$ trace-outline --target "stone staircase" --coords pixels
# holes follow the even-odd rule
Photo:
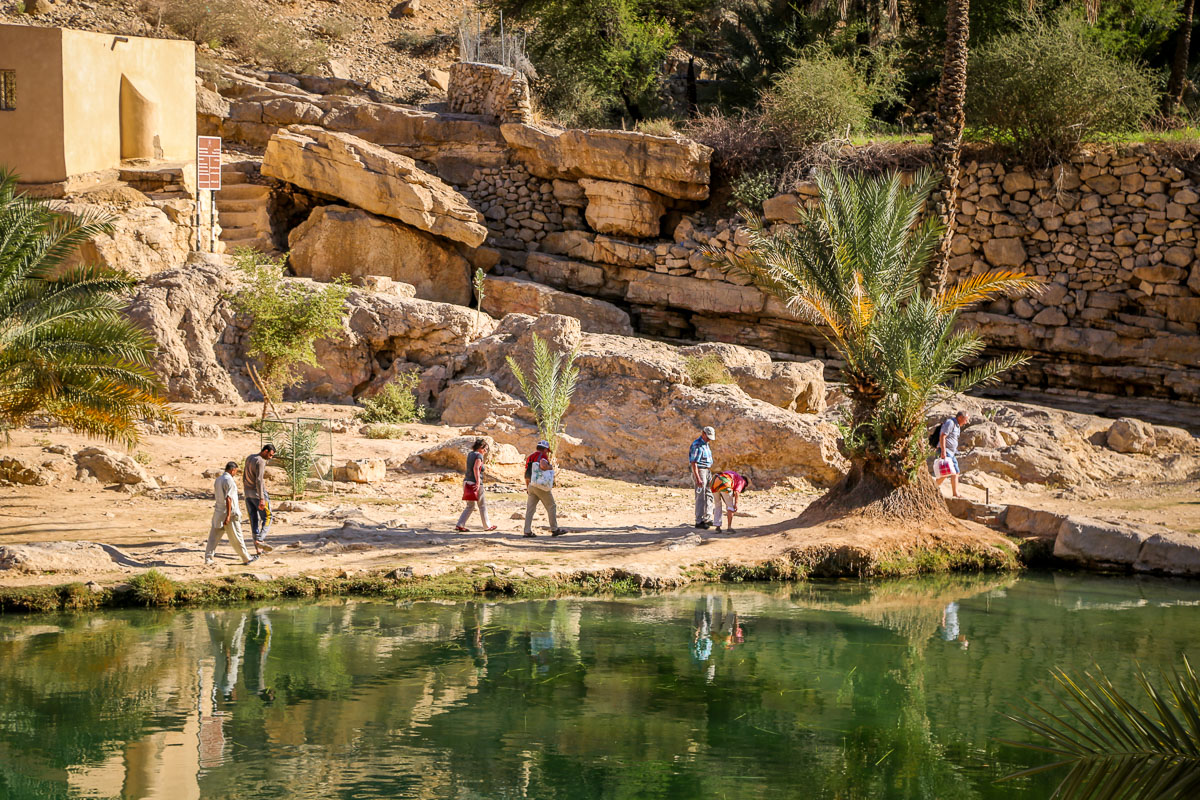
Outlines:
[[[221,229],[221,239],[225,244],[227,254],[239,248],[250,248],[277,255],[279,251],[273,236],[270,218],[271,187],[262,183],[253,182],[259,177],[259,162],[250,160],[225,162],[222,166],[222,188],[216,196],[218,218]]]

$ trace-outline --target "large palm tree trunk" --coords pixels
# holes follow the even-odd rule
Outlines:
[[[1193,26],[1194,0],[1185,0],[1176,41],[1176,47],[1172,63],[1167,87],[1162,100],[1162,112],[1165,117],[1173,117],[1182,101],[1189,62],[1191,30]]]
[[[935,291],[944,287],[947,276],[950,247],[954,232],[959,186],[960,152],[965,119],[965,102],[967,86],[967,65],[969,30],[969,0],[948,0],[943,70],[937,96],[937,111],[931,150],[933,165],[942,175],[941,187],[931,197],[932,209],[942,220],[945,230],[927,275],[926,285]]]
[[[947,521],[951,518],[941,492],[927,471],[921,470],[914,480],[893,465],[879,460],[857,458],[852,460],[849,472],[825,494],[812,503],[799,518],[806,524],[818,524],[826,520],[853,516],[915,524],[925,522]]]

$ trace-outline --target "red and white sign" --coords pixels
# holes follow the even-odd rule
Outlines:
[[[216,191],[221,189],[221,137],[199,136],[197,143],[197,189],[202,190]]]

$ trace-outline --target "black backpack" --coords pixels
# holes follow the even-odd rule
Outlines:
[[[940,442],[940,434],[941,428],[944,423],[940,423],[933,428],[928,440],[930,446],[935,449],[939,448]]]

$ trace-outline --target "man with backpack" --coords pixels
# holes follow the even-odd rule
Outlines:
[[[536,450],[527,457],[525,463],[525,480],[527,492],[527,504],[524,523],[524,537],[535,537],[532,528],[533,517],[540,502],[547,514],[552,536],[561,536],[566,532],[558,527],[555,498],[553,494],[554,476],[553,458],[548,441],[542,440],[537,443]]]
[[[962,427],[968,424],[970,418],[966,412],[960,410],[952,417],[948,418],[931,434],[930,443],[938,451],[939,456],[935,463],[935,482],[939,487],[946,478],[950,478],[953,498],[959,497],[957,485],[960,470],[957,458],[959,439]]]

